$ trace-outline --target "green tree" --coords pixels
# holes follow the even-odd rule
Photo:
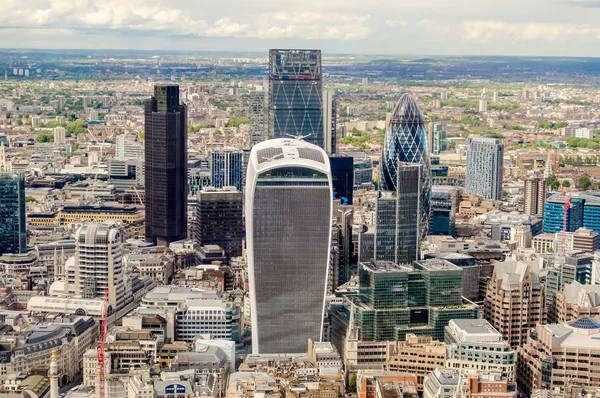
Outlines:
[[[34,197],[30,196],[26,196],[25,198],[25,202],[27,203],[32,202],[37,202],[37,201]]]
[[[67,123],[66,130],[66,137],[77,136],[75,135],[83,134],[87,132],[87,122],[83,120],[78,120],[76,121]]]
[[[570,188],[571,185],[569,181],[567,180],[563,180],[562,182],[562,186],[566,188]]]
[[[49,134],[41,133],[35,137],[35,141],[41,143],[46,143],[51,142],[55,139],[54,138],[53,134]]]
[[[582,190],[584,190],[584,191],[589,189],[591,185],[591,181],[589,177],[586,175],[582,175],[577,178],[577,187]]]
[[[246,117],[233,117],[228,120],[226,127],[238,127],[242,124],[248,124],[250,123],[250,119]]]
[[[548,185],[551,189],[552,190],[558,190],[560,186],[560,183],[556,176],[553,174],[554,175],[550,175],[546,180]]]
[[[357,378],[356,374],[353,374],[349,382],[348,388],[349,392],[356,392],[357,388]]]

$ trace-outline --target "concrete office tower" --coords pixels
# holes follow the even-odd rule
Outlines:
[[[419,236],[422,241],[428,234],[430,219],[431,173],[426,133],[421,113],[413,96],[405,93],[400,99],[394,109],[390,125],[386,132],[382,154],[380,178],[380,190],[396,191],[398,169],[400,162],[417,163],[422,165],[421,180],[421,193],[419,213],[420,219],[419,224],[420,228]]]
[[[2,172],[0,166],[0,250],[0,254],[9,253],[23,253],[27,250],[26,243],[27,237],[26,226],[25,191],[25,184],[24,175],[20,173]],[[0,149],[4,149],[3,145]]]
[[[268,139],[268,121],[267,92],[263,91],[255,91],[251,95],[249,111],[250,125],[250,136],[249,147],[251,148],[255,146],[255,145]]]
[[[502,335],[505,340],[514,348],[521,346],[525,343],[531,329],[544,321],[544,295],[542,286],[540,282],[539,265],[536,261],[523,261],[509,260],[502,262],[496,262],[491,281],[488,285],[484,303],[485,317]]]
[[[469,148],[467,154],[466,177],[466,192],[480,196],[485,199],[492,200],[500,200],[502,196],[503,168],[504,145],[497,139],[474,136],[469,137],[469,138]]]
[[[544,204],[548,193],[546,180],[543,178],[529,178],[525,180],[524,189],[524,213],[527,215],[538,215],[543,216],[544,212]]]
[[[212,245],[218,245],[224,250],[227,257],[236,257],[242,255],[242,201],[243,197],[242,192],[238,191],[235,187],[226,187],[222,189],[218,189],[210,187],[205,187],[198,194],[198,199],[196,208],[195,231],[194,237],[199,246]]]
[[[321,64],[321,50],[270,49],[269,57],[269,138],[283,138],[289,135],[304,137],[305,141],[326,149],[323,124],[323,98]]]
[[[57,144],[64,144],[66,141],[66,131],[64,127],[55,127],[54,129],[53,127],[54,143]]]
[[[210,163],[212,185],[217,188],[222,188],[228,186],[232,186],[241,191],[244,183],[243,177],[244,169],[244,152],[240,150],[222,150],[211,152]]]
[[[419,214],[414,210],[420,208],[421,179],[422,165],[410,163],[400,163],[397,170],[398,188],[397,192],[381,192],[376,204],[375,261],[389,261],[399,264],[410,264],[418,258],[420,219]]]
[[[326,153],[331,154],[335,154],[336,152],[337,139],[336,134],[337,130],[336,107],[336,99],[333,91],[325,90],[323,92],[323,133]]]
[[[121,134],[116,137],[116,158],[125,159],[134,159],[144,161],[145,150],[144,145],[136,140],[137,139],[136,135],[132,134]]]
[[[322,322],[324,314],[324,302],[331,245],[332,215],[332,192],[329,160],[324,150],[310,143],[293,139],[277,139],[260,143],[253,148],[249,160],[245,199],[247,254],[252,312],[252,333],[253,353],[305,352],[307,340],[320,341],[322,334]]]
[[[124,242],[123,234],[118,228],[107,223],[94,223],[84,225],[78,229],[75,236],[76,244],[74,275],[74,291],[77,296],[86,299],[100,298],[104,296],[105,289],[108,289],[109,312],[118,310],[124,307],[132,297],[127,297],[125,283],[123,266]]]
[[[149,99],[145,100],[145,177],[146,241],[159,245],[167,245],[171,242],[187,238],[187,118],[185,105],[179,105],[179,87],[175,85],[156,85],[154,89],[154,96]]]

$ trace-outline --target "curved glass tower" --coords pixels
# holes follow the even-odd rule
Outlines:
[[[380,181],[380,190],[397,191],[398,166],[400,162],[415,163],[420,163],[423,167],[421,186],[420,209],[420,219],[419,224],[420,236],[423,240],[428,233],[430,217],[431,177],[429,154],[426,133],[421,113],[413,96],[407,93],[402,96],[394,108],[389,127],[386,132],[381,162]]]

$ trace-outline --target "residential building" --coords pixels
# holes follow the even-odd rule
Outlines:
[[[145,209],[146,241],[159,245],[168,246],[171,242],[184,239],[187,237],[187,111],[186,106],[179,103],[179,86],[173,85],[155,85],[154,90],[154,96],[145,101]]]
[[[326,150],[324,133],[323,102],[323,95],[321,61],[321,50],[275,49],[270,49],[269,54],[269,98],[268,102],[269,120],[269,138],[285,138],[291,135],[303,137],[308,142]]]
[[[53,128],[54,143],[57,144],[64,144],[66,141],[66,131],[64,127],[59,126]]]
[[[419,239],[423,240],[428,234],[430,220],[431,174],[426,132],[424,126],[422,116],[415,99],[412,95],[407,93],[402,96],[396,105],[391,118],[390,124],[385,134],[384,145],[382,153],[380,179],[380,189],[390,191],[397,191],[398,185],[398,173],[401,162],[422,164],[419,205]]]
[[[212,245],[217,245],[223,249],[227,258],[242,256],[242,234],[243,230],[242,221],[242,204],[243,194],[234,187],[225,187],[221,189],[217,189],[210,187],[205,187],[198,193],[195,218],[194,238],[199,246]]]
[[[332,204],[331,169],[325,151],[316,146],[296,139],[280,139],[267,141],[253,147],[250,159],[245,199],[247,254],[252,312],[252,337],[254,353],[294,352],[304,351],[299,342],[310,339],[320,340],[324,313],[324,302],[331,245],[332,217]]]
[[[544,322],[544,292],[540,280],[539,262],[533,261],[528,261],[507,260],[500,262],[496,262],[490,283],[488,284],[484,304],[484,316],[494,328],[500,332],[505,340],[514,348],[518,347],[525,343],[530,330],[539,323]]]
[[[547,183],[545,178],[529,178],[525,180],[524,187],[524,213],[527,215],[535,215],[544,216],[544,206],[548,193]]]
[[[469,149],[467,153],[466,180],[466,192],[472,194],[480,196],[485,199],[500,200],[502,196],[503,168],[504,147],[500,140],[496,139],[476,136],[469,136]]]

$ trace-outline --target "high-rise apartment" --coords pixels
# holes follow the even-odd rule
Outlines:
[[[179,103],[179,85],[155,85],[154,90],[154,96],[145,101],[145,195],[146,241],[159,245],[167,245],[171,242],[187,238],[187,121],[186,106]]]
[[[76,244],[74,275],[74,290],[76,295],[85,299],[102,298],[106,289],[108,289],[108,301],[111,312],[124,308],[126,304],[132,300],[131,293],[126,291],[126,286],[123,266],[124,242],[123,233],[118,228],[106,223],[93,223],[86,224],[78,229],[75,236]]]
[[[540,280],[539,264],[535,261],[526,261],[509,260],[502,262],[496,262],[491,280],[487,287],[486,295],[484,303],[485,319],[502,334],[503,338],[513,347],[518,347],[525,343],[531,328],[544,321],[544,299],[543,290]]]
[[[469,148],[467,154],[466,177],[466,192],[472,194],[480,196],[485,199],[500,200],[502,196],[503,166],[504,147],[500,140],[486,137],[469,136]]]
[[[312,144],[296,139],[277,139],[260,143],[253,148],[249,159],[245,209],[247,238],[247,253],[252,311],[252,340],[254,353],[305,352],[305,342],[310,338],[316,341],[321,339],[328,265],[330,256],[332,221],[332,199],[331,172],[328,157],[324,150]]]
[[[244,152],[240,150],[228,149],[210,152],[210,164],[212,185],[216,188],[222,188],[228,186],[232,186],[241,191],[243,188],[244,182],[243,178],[244,166]]]
[[[392,115],[389,126],[386,132],[382,154],[380,177],[380,190],[397,191],[398,175],[398,170],[401,162],[418,163],[422,165],[421,175],[419,213],[420,218],[419,225],[419,236],[422,241],[428,233],[430,216],[431,174],[429,158],[429,150],[427,146],[427,137],[421,113],[414,97],[409,94],[404,94],[397,103]]]
[[[269,53],[269,99],[268,103],[269,115],[269,138],[284,138],[290,135],[295,136],[302,136],[306,142],[314,144],[324,149],[326,148],[323,123],[323,98],[321,62],[321,50],[271,49]]]
[[[24,253],[26,250],[26,244],[27,234],[26,229],[25,186],[24,175],[20,173],[4,172],[0,171],[0,254],[9,253]]]
[[[198,194],[198,199],[196,208],[195,231],[195,239],[199,246],[212,245],[218,245],[223,249],[227,257],[236,257],[242,255],[242,193],[233,187],[226,187],[222,189],[217,189],[210,187],[205,187]]]
[[[249,147],[251,148],[257,144],[268,139],[268,121],[267,92],[263,91],[254,91],[251,95],[249,111],[250,125],[250,138]]]
[[[529,178],[525,180],[524,187],[524,213],[527,215],[538,215],[543,216],[544,212],[544,205],[548,193],[546,180],[542,178]]]
[[[57,144],[64,144],[66,139],[66,129],[63,127],[59,126],[53,128],[54,143]]]

